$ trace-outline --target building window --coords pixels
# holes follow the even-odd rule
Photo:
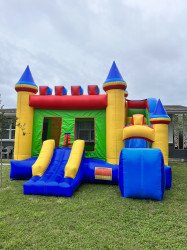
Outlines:
[[[176,150],[181,149],[187,149],[187,114],[174,114],[173,117],[172,121],[173,125],[174,137],[174,147]]]
[[[75,121],[75,139],[80,139],[85,140],[85,150],[88,151],[94,151],[95,147],[95,125],[94,118],[76,118]]]
[[[15,136],[15,125],[12,121],[8,121],[8,119],[5,124],[4,123],[3,128],[2,139],[5,140],[9,141],[10,140],[14,140]]]

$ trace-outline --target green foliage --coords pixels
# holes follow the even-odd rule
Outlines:
[[[187,187],[186,183],[187,175],[187,164],[182,164],[176,164],[173,168],[173,186],[172,190],[166,192],[163,202],[156,202],[148,200],[141,200],[125,199],[121,198],[118,186],[112,185],[88,184],[84,184],[77,190],[72,198],[36,196],[26,196],[22,193],[24,181],[9,181],[9,167],[3,166],[3,176],[4,184],[0,192],[0,249],[87,249],[186,249],[187,243],[187,226],[186,222],[187,214]]]
[[[0,96],[0,189],[2,186],[2,147],[3,149],[2,142],[3,134],[5,131],[5,127],[7,122],[7,118],[6,118],[4,109],[3,108],[1,97],[1,94]]]
[[[5,131],[6,127],[8,120],[7,122],[7,117],[5,115],[4,105],[2,105],[1,96],[0,94],[0,140],[2,140],[3,134]]]

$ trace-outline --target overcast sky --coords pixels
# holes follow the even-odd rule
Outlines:
[[[102,84],[105,80],[113,60],[115,60],[120,71],[128,86],[129,99],[143,99],[149,97],[161,98],[163,104],[172,104],[187,105],[187,0],[76,0],[0,0],[0,91],[4,105],[10,108],[16,106],[16,93],[14,89],[15,84],[19,79],[28,64],[37,85],[47,85],[51,87],[58,85],[65,85],[69,90],[71,85],[81,85],[86,89],[87,84],[98,84],[102,89]]]

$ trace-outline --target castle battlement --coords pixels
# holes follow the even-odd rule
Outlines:
[[[87,94],[90,95],[99,95],[100,91],[98,85],[88,85],[87,88]],[[59,96],[63,96],[67,95],[67,89],[63,86],[55,86],[54,89],[54,95]],[[52,95],[53,93],[53,89],[48,86],[39,86],[39,95]],[[83,88],[79,85],[80,86],[71,86],[71,95],[74,96],[80,96],[84,94]]]

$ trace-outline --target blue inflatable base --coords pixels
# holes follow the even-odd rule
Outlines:
[[[35,162],[37,158],[35,157],[24,160],[11,160],[10,163],[10,179],[19,180],[26,180],[32,177],[32,166]]]
[[[15,179],[20,180],[25,179],[29,179],[23,186],[24,194],[55,196],[71,197],[80,184],[85,182],[92,183],[120,184],[119,185],[122,197],[129,198],[149,199],[158,200],[162,200],[164,195],[165,188],[170,189],[172,185],[172,171],[170,166],[164,166],[163,155],[159,149],[133,148],[124,148],[121,152],[119,166],[117,165],[110,164],[102,160],[82,157],[81,163],[78,171],[74,179],[64,177],[64,170],[70,155],[71,149],[69,148],[56,148],[51,161],[48,167],[42,176],[32,176],[32,166],[35,162],[37,158],[35,157],[25,160],[19,161],[12,160],[11,162],[10,179]],[[143,141],[135,141],[134,139],[133,144],[139,145],[139,142],[144,143]]]
[[[171,189],[172,185],[172,170],[170,166],[165,166],[164,170],[165,168],[165,188],[167,189]]]
[[[91,183],[99,183],[114,184],[118,184],[118,165],[110,164],[102,160],[98,159],[90,158],[88,158],[84,160],[83,170],[84,176],[84,182]],[[111,180],[102,180],[102,178],[100,179],[96,179],[96,171],[95,173],[96,168],[109,169],[111,170]]]

